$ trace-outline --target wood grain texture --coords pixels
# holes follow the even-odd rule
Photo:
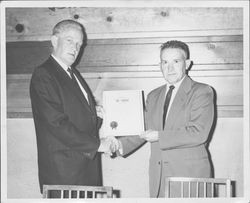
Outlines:
[[[79,63],[77,66],[81,72],[105,72],[114,71],[118,72],[123,71],[155,71],[159,70],[159,53],[161,44],[171,39],[172,38],[164,38],[148,39],[133,39],[89,40],[88,44],[84,51],[83,55],[79,57]],[[232,69],[240,69],[243,62],[243,41],[242,36],[216,36],[218,37],[178,38],[175,39],[186,42],[190,48],[191,58],[194,63],[193,70]],[[16,42],[7,43],[7,74],[18,74],[31,73],[36,66],[46,60],[50,54],[51,46],[49,41],[43,42]]]
[[[149,36],[147,33],[154,34],[168,33],[175,32],[174,36],[176,36],[176,32],[180,32],[186,36],[189,31],[197,36],[197,31],[205,31],[204,33],[211,31],[232,30],[241,32],[240,31],[243,27],[243,8],[209,7],[164,7],[149,7],[145,8],[141,7],[134,8],[118,7],[64,7],[44,8],[40,7],[34,8],[6,8],[6,31],[7,41],[12,41],[49,40],[53,26],[58,22],[64,19],[74,19],[82,23],[85,27],[89,38],[95,39],[102,38],[104,36],[111,38],[117,35],[118,37],[141,36],[141,34]],[[24,29],[17,29],[22,25]]]
[[[6,8],[6,26],[7,48],[6,52],[7,78],[7,107],[8,117],[32,117],[28,90],[30,77],[35,67],[48,58],[51,48],[49,40],[52,27],[60,20],[68,18],[77,20],[85,25],[88,37],[88,44],[84,51],[83,55],[79,57],[77,67],[90,86],[95,95],[97,100],[101,102],[102,92],[106,90],[125,89],[143,89],[146,94],[153,89],[164,83],[159,67],[159,59],[160,45],[169,40],[176,39],[186,42],[189,46],[193,65],[189,75],[196,80],[209,84],[216,90],[218,117],[243,117],[243,111],[243,12],[243,8],[195,7],[149,7],[145,8],[139,7],[135,8],[117,7],[106,7],[100,8],[96,7],[46,8]]]
[[[145,96],[153,89],[165,83],[160,71],[159,62],[159,48],[162,43],[172,38],[144,38],[142,39],[111,39],[89,40],[83,55],[79,60],[77,67],[90,86],[98,102],[102,103],[102,91],[107,90],[132,89],[141,89],[145,91]],[[241,35],[235,36],[218,36],[188,37],[176,38],[185,42],[190,46],[191,58],[194,64],[188,74],[195,80],[211,85],[214,89],[216,93],[217,109],[219,117],[243,117],[243,40]],[[32,117],[31,112],[29,94],[29,81],[34,68],[46,60],[49,55],[51,47],[50,42],[47,41],[43,42],[13,42],[7,43],[7,107],[8,117]]]
[[[220,74],[209,75],[209,73],[204,75],[199,75],[199,72],[190,74],[193,79],[197,81],[209,84],[215,91],[216,95],[217,113],[219,117],[243,117],[243,78],[242,71],[235,71],[232,73],[225,71],[221,71]],[[97,103],[102,104],[102,92],[106,90],[116,90],[139,89],[144,90],[145,96],[152,90],[157,87],[164,84],[164,80],[160,72],[153,77],[149,77],[149,73],[142,73],[129,77],[133,74],[127,73],[120,73],[119,75],[112,73],[106,73],[108,74],[99,73],[103,76],[97,78],[95,74],[90,74],[86,73],[81,75],[86,78],[86,80],[95,96]],[[31,75],[25,75],[8,75],[7,80],[7,107],[8,117],[31,117],[31,112],[29,92],[29,84]]]

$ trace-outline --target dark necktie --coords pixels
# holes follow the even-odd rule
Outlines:
[[[73,82],[77,89],[78,88],[82,94],[84,94],[81,89],[76,79],[77,75],[76,77],[75,74],[74,74],[72,69],[70,68],[67,69],[67,70],[70,74],[72,82]],[[89,100],[86,99],[89,104],[89,102],[90,101],[89,98],[90,99],[88,93],[87,95],[87,91],[85,89],[86,95],[88,99]],[[83,87],[84,89],[84,86]]]
[[[165,122],[167,111],[168,111],[169,103],[171,98],[172,92],[175,87],[172,85],[169,87],[169,89],[166,96],[163,110],[163,130],[165,126]]]
[[[68,68],[67,71],[69,72],[73,83],[79,87],[79,86],[74,74],[73,73],[72,69],[70,68]]]

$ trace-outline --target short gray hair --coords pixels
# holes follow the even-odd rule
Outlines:
[[[82,24],[76,21],[69,19],[65,20],[59,22],[54,26],[52,34],[55,35],[59,34],[67,30],[72,28],[75,29],[79,30],[83,33],[84,33],[84,29],[85,30]]]
[[[187,44],[181,41],[173,40],[169,41],[168,41],[162,44],[161,47],[161,51],[165,49],[171,48],[175,48],[183,50],[186,56],[186,59],[189,59],[190,57],[190,53],[189,48]]]

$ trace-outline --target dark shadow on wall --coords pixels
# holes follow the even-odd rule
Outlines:
[[[212,158],[209,150],[209,146],[211,141],[212,140],[215,128],[216,128],[218,115],[217,104],[217,94],[214,88],[212,86],[212,89],[214,93],[214,119],[209,133],[206,147],[208,152],[208,155],[211,166],[212,173],[212,177],[214,177],[214,168]]]
[[[82,25],[83,37],[83,43],[80,50],[77,58],[73,64],[72,65],[75,69],[76,67],[79,63],[80,62],[82,57],[84,53],[84,51],[87,45],[87,40],[88,40],[86,32],[84,27]]]

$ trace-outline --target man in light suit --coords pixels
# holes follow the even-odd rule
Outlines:
[[[38,155],[38,164],[40,188],[41,192],[44,184],[65,185],[81,185],[98,186],[102,185],[101,165],[100,154],[98,151],[103,151],[108,152],[112,150],[112,142],[108,139],[100,141],[98,133],[102,120],[97,114],[95,101],[90,89],[81,75],[74,67],[74,63],[77,58],[85,38],[85,32],[83,26],[78,22],[71,20],[63,20],[54,27],[51,39],[53,50],[51,55],[48,60],[34,70],[30,84],[30,95],[37,139]]]
[[[214,118],[214,96],[212,88],[207,85],[193,81],[186,73],[190,65],[189,52],[189,47],[184,43],[180,41],[168,41],[162,45],[160,55],[161,63],[161,70],[166,81],[166,84],[151,91],[147,98],[146,110],[145,117],[147,130],[139,136],[135,137],[124,137],[119,139],[120,143],[120,151],[124,157],[132,152],[146,141],[151,142],[151,152],[149,170],[149,175],[150,197],[164,197],[164,182],[166,177],[171,176],[202,177],[211,177],[212,173],[211,163],[209,159],[209,155],[206,146]],[[169,102],[164,103],[168,96]]]

